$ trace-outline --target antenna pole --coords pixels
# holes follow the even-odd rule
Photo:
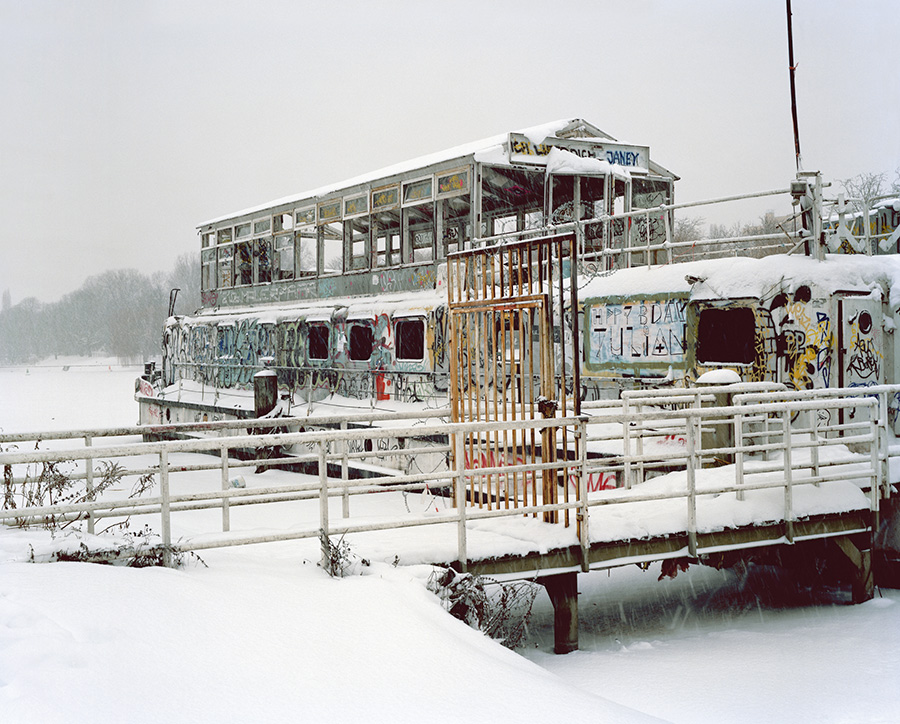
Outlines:
[[[798,173],[801,169],[801,158],[796,100],[795,75],[796,67],[794,62],[792,32],[792,21],[791,0],[786,0],[788,49],[790,78],[791,104],[795,150],[796,166]]]

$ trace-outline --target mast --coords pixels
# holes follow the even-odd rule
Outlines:
[[[791,104],[795,150],[796,168],[798,172],[801,170],[801,158],[796,98],[795,79],[796,66],[795,66],[793,53],[791,0],[786,0],[788,49],[790,78]]]

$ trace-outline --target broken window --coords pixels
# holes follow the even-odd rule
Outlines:
[[[580,177],[580,205],[581,209],[580,220],[600,219],[606,212],[605,201],[605,189],[606,181],[605,177]],[[601,223],[587,224],[584,229],[585,253],[590,254],[602,251],[605,224]]]
[[[310,360],[324,360],[328,359],[329,353],[329,327],[325,324],[313,324],[308,327],[308,355]]]
[[[275,237],[275,259],[274,278],[277,280],[286,280],[293,279],[294,275],[294,252],[293,239],[290,234],[285,234]]]
[[[752,307],[730,307],[728,308],[707,308],[700,311],[697,340],[697,362],[701,364],[752,364],[755,356],[755,317]]]
[[[495,234],[526,229],[526,223],[534,223],[535,215],[542,214],[544,202],[544,173],[501,167],[484,166],[482,176],[482,215],[489,234]]]
[[[466,246],[466,242],[471,239],[471,227],[470,218],[471,206],[469,193],[455,197],[444,199],[437,202],[439,213],[441,248],[438,255],[443,258],[450,253],[463,250]]]
[[[291,213],[287,212],[277,213],[273,218],[273,232],[290,231],[293,227],[293,217]]]
[[[218,259],[219,269],[218,288],[227,288],[233,286],[233,264],[234,246],[227,246],[218,248]]]
[[[235,244],[234,286],[244,285],[248,285],[252,284],[252,258],[251,243],[248,241]]]
[[[400,216],[399,211],[378,212],[374,217],[376,221],[375,235],[376,251],[376,267],[388,267],[400,263]]]
[[[420,205],[403,209],[404,225],[407,247],[409,256],[408,261],[417,262],[423,262],[434,261],[434,209],[432,203],[426,203]]]
[[[272,281],[272,237],[264,237],[259,239],[254,240],[254,255],[257,261],[257,283],[268,283]]]
[[[317,275],[317,234],[315,226],[303,226],[296,232],[295,237],[298,275],[304,277]]]
[[[201,290],[205,291],[216,288],[215,270],[216,264],[216,253],[215,249],[208,249],[201,252],[201,265],[202,269],[201,276]]]
[[[394,321],[395,342],[396,360],[412,360],[421,361],[424,357],[424,321],[420,319],[406,319]]]
[[[344,234],[348,244],[348,252],[345,256],[347,261],[345,269],[348,271],[365,269],[369,268],[369,229],[370,225],[368,215],[345,222]]]
[[[342,204],[341,199],[326,202],[318,205],[318,225],[321,252],[320,257],[321,267],[318,273],[340,273],[343,269],[343,241]]]
[[[328,224],[318,227],[322,238],[322,250],[321,254],[322,266],[321,273],[327,274],[332,273],[341,273],[343,266],[343,241],[342,224],[339,222]]]
[[[349,355],[351,360],[358,361],[367,361],[370,359],[374,345],[374,331],[370,325],[358,324],[354,324],[350,326],[349,343]]]

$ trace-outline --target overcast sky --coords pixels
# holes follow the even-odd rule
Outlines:
[[[114,267],[167,272],[181,253],[200,253],[195,226],[208,219],[469,141],[562,118],[585,118],[621,141],[650,146],[652,158],[680,176],[675,199],[682,201],[786,187],[794,172],[784,0],[588,1],[462,0],[451,2],[342,0],[338,2],[138,0],[0,0],[0,291],[9,289],[14,304],[31,295],[47,303],[80,287],[87,277]],[[802,165],[837,180],[865,172],[885,172],[892,180],[900,164],[900,14],[896,0],[792,0]],[[773,202],[759,202],[734,221],[754,221]],[[707,220],[726,222],[710,211]]]

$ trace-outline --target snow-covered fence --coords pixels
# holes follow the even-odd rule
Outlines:
[[[29,480],[22,466],[78,464],[70,479],[84,480],[84,492],[75,502],[50,499],[0,510],[0,523],[87,520],[91,531],[98,520],[135,515],[159,515],[163,551],[189,550],[441,524],[456,530],[456,556],[461,565],[482,553],[468,549],[472,523],[492,518],[528,518],[555,511],[574,511],[585,567],[592,543],[621,535],[603,512],[616,505],[619,519],[644,515],[635,504],[667,502],[671,523],[659,531],[688,533],[690,556],[699,555],[698,534],[716,523],[711,510],[739,511],[753,524],[759,491],[781,490],[778,510],[766,509],[764,521],[781,520],[786,541],[793,540],[793,522],[813,510],[828,510],[828,504],[798,506],[794,490],[804,485],[805,495],[836,482],[868,493],[867,509],[877,512],[880,497],[890,494],[884,474],[887,452],[879,399],[831,392],[805,394],[727,386],[629,395],[620,401],[591,404],[580,417],[453,423],[440,419],[447,411],[401,416],[352,415],[333,419],[292,418],[80,431],[62,434],[0,436],[0,466],[4,471],[5,499],[13,502],[15,491]],[[506,430],[543,430],[567,426],[573,433],[566,438],[569,448],[549,457],[553,462],[519,462],[514,456],[479,468],[468,465],[463,441]],[[452,495],[453,507],[444,512],[353,521],[350,515],[350,497],[397,491],[443,490]],[[286,530],[231,531],[230,511],[237,506],[318,500],[318,518]],[[541,494],[528,499],[514,490],[501,506],[470,494],[481,480],[540,479],[546,470],[558,484],[575,491],[562,502],[545,503]],[[347,474],[349,460],[365,458],[381,447],[385,455],[443,454],[449,464],[426,473],[369,469],[374,477],[351,479]],[[158,476],[158,488],[148,497],[129,498],[107,487],[96,493],[95,461],[129,460],[118,476]],[[241,466],[263,467],[302,463],[310,473],[268,485],[257,480],[249,487],[237,487],[233,473]],[[171,520],[173,513],[220,509],[220,528],[173,541]],[[222,485],[189,491],[172,480],[175,476],[218,470]],[[79,449],[9,451],[9,446],[39,439],[84,441]],[[96,444],[99,439],[125,435],[190,434],[206,436],[186,439]],[[328,502],[337,496],[343,500],[341,520],[331,519]],[[395,451],[379,442],[403,438],[415,442]],[[183,458],[184,453],[216,454],[215,463]],[[827,426],[815,422],[823,409],[835,417]],[[329,422],[333,429],[301,430],[296,427]],[[257,454],[253,460],[234,459],[235,451]],[[847,511],[844,501],[833,512]],[[353,441],[360,452],[349,451]]]

